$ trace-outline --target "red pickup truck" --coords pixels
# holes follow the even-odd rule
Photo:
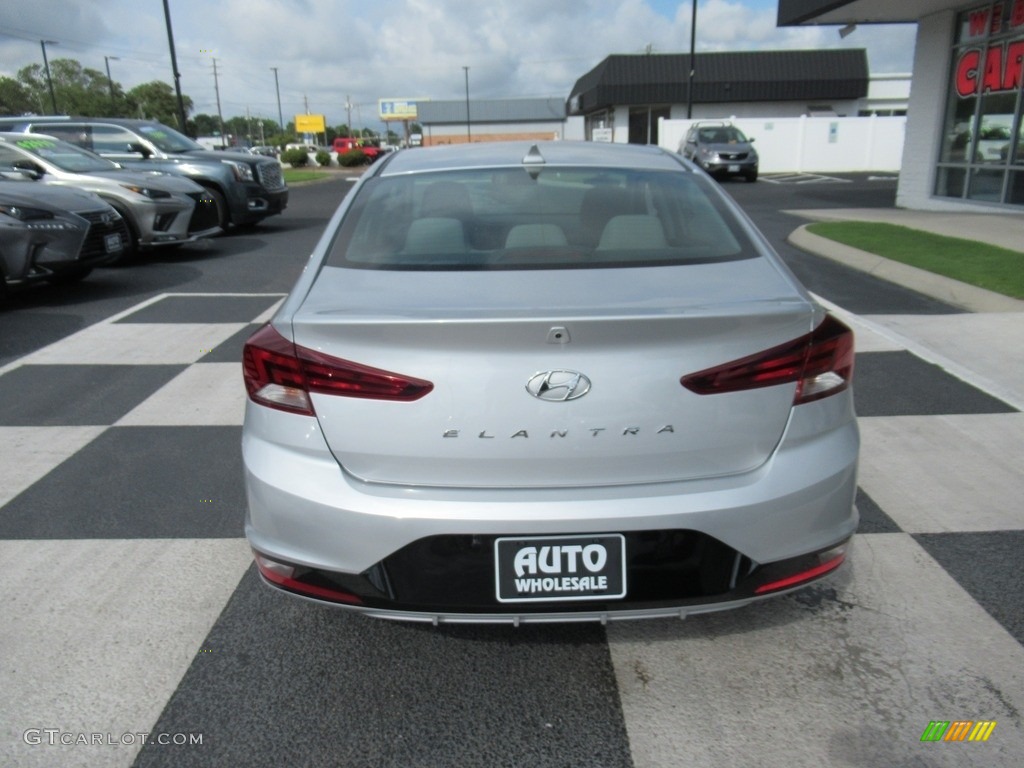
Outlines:
[[[365,154],[367,164],[371,164],[379,158],[382,153],[379,147],[374,144],[371,140],[350,138],[351,137],[338,137],[333,140],[332,149],[340,155],[356,149],[360,150]]]

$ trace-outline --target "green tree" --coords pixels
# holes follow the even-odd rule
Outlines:
[[[18,81],[10,77],[0,76],[0,115],[10,115],[15,116],[31,112],[39,112],[41,104],[35,100],[31,91]]]
[[[127,92],[126,97],[133,115],[137,114],[143,117],[153,119],[173,127],[178,127],[178,110],[177,99],[174,89],[167,83],[160,81],[153,81],[139,85]],[[186,119],[192,108],[193,104],[191,99],[183,94],[183,100]]]
[[[189,132],[196,136],[212,136],[219,133],[219,125],[217,116],[200,113],[193,116],[189,119]]]
[[[76,60],[61,58],[50,61],[50,72],[58,113],[88,116],[111,116],[117,108],[111,103],[109,83],[104,72],[84,67]],[[17,74],[18,80],[32,95],[35,101],[46,105],[46,112],[53,111],[45,70],[41,64],[33,64],[20,69]],[[115,98],[120,91],[120,86],[115,86]]]

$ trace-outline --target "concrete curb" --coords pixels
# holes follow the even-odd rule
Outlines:
[[[803,250],[832,260],[972,312],[988,313],[1007,312],[1024,312],[1024,301],[1013,298],[866,252],[811,233],[807,229],[807,225],[802,225],[789,235],[787,239],[793,245]]]

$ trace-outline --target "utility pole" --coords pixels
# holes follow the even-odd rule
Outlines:
[[[58,114],[54,88],[52,80],[46,52],[46,44],[57,44],[57,41],[47,40],[40,40],[44,64],[53,112],[54,115]]]
[[[282,135],[284,134],[283,113],[282,115],[280,94],[278,78],[278,67],[271,67],[270,69],[274,72],[275,80],[275,86],[277,97],[277,103],[279,115],[279,125]]]
[[[111,60],[119,60],[119,57],[113,56],[108,56],[104,56],[110,94],[112,110],[116,111],[115,95],[110,71],[109,62]]]
[[[220,134],[223,143],[225,137],[224,126],[221,108],[221,104],[219,92],[219,88],[216,58],[213,58],[213,72],[215,83],[215,88]]]
[[[352,106],[351,101],[351,97],[347,93],[346,98],[346,103],[345,105],[347,113],[347,125],[349,137],[352,137],[351,109]]]
[[[471,143],[471,129],[469,93],[469,85],[468,76],[469,66],[463,66],[465,77],[466,120],[467,136],[467,143]]]
[[[695,72],[695,49],[697,6],[697,0],[691,0],[692,6],[692,15],[688,79],[687,100],[687,119],[692,119],[693,95],[693,84]]]
[[[185,109],[180,84],[180,73],[177,67],[176,56],[168,0],[163,0],[164,13],[167,30],[171,60],[178,106],[178,116],[180,127],[182,133],[187,133]]]

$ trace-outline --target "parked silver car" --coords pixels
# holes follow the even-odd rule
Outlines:
[[[733,175],[741,175],[749,182],[757,181],[759,166],[759,156],[753,145],[753,139],[747,137],[737,128],[727,121],[700,121],[691,125],[686,135],[679,145],[678,152],[699,165],[710,174],[717,177],[725,177]]]
[[[126,224],[115,210],[96,195],[81,191],[36,185],[18,181],[2,180],[0,184],[0,293],[8,286],[38,281],[58,283],[77,281],[87,276],[94,267],[115,260],[128,245]]]
[[[45,184],[83,189],[97,194],[118,211],[128,224],[131,248],[182,244],[219,233],[216,208],[212,198],[202,187],[184,178],[165,173],[126,171],[113,162],[56,138],[38,134],[0,133],[0,166],[22,170]]]
[[[814,302],[733,202],[693,165],[656,147],[553,142],[448,146],[392,154],[369,169],[332,218],[305,271],[275,316],[246,342],[243,368],[248,397],[242,443],[248,500],[246,532],[264,581],[290,593],[383,617],[432,621],[520,622],[679,616],[734,607],[802,586],[840,566],[858,521],[854,500],[859,440],[851,388],[853,333]]]

